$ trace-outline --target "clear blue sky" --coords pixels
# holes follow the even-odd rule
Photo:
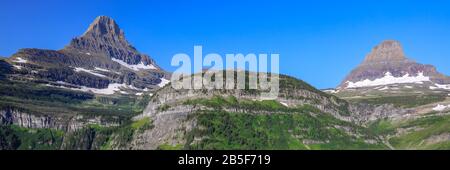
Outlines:
[[[280,72],[291,75],[304,80],[319,88],[335,87],[352,69],[360,63],[373,46],[386,39],[395,39],[401,41],[408,56],[422,63],[433,64],[443,73],[450,75],[450,1],[442,0],[425,1],[403,0],[380,0],[302,1],[285,1],[275,0],[269,1],[235,0],[211,1],[169,0],[152,1],[102,0],[39,0],[2,0],[0,7],[0,56],[9,56],[21,48],[29,47],[49,49],[61,49],[74,37],[81,35],[97,15],[107,15],[113,17],[125,31],[127,38],[138,50],[151,56],[165,69],[171,71],[176,69],[170,66],[170,60],[174,54],[182,52],[192,53],[194,45],[203,45],[204,53],[215,52],[223,55],[227,53],[280,53]]]

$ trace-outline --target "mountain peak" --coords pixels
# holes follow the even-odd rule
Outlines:
[[[111,18],[107,16],[98,16],[90,25],[86,31],[83,35],[84,36],[93,36],[95,37],[109,35],[113,36],[117,36],[121,38],[124,38],[124,34],[122,30],[121,30],[116,22]]]
[[[363,63],[364,64],[368,64],[384,62],[388,62],[403,61],[407,60],[407,59],[404,53],[403,48],[400,42],[395,40],[386,40],[372,49],[371,53],[368,54],[365,59]]]
[[[69,45],[65,47],[65,50],[77,53],[83,53],[96,54],[100,54],[108,57],[113,59],[117,59],[129,64],[133,65],[142,63],[145,65],[153,64],[155,65],[153,60],[146,55],[139,52],[126,40],[124,32],[115,21],[111,18],[107,16],[99,16],[92,22],[84,34],[81,36],[73,39]]]
[[[347,88],[352,83],[367,86],[367,84],[375,84],[379,83],[383,84],[395,84],[396,81],[399,82],[419,81],[420,84],[425,79],[440,84],[446,84],[450,83],[450,78],[438,72],[434,66],[421,64],[407,58],[404,53],[402,46],[399,41],[391,40],[387,40],[373,48],[371,52],[366,57],[362,64],[353,70],[342,82],[339,88]]]

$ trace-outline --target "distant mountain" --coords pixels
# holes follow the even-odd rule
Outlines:
[[[365,88],[371,88],[384,86],[404,84],[404,85],[408,84],[407,88],[418,86],[431,89],[445,89],[450,90],[450,78],[438,72],[434,66],[421,64],[414,61],[406,57],[400,42],[392,40],[388,40],[383,42],[375,47],[366,57],[363,62],[346,77],[338,87],[339,90]]]
[[[43,83],[52,86],[108,95],[120,92],[123,93],[140,93],[140,91],[150,91],[164,85],[169,74],[160,68],[153,59],[148,56],[139,52],[126,40],[124,32],[113,19],[106,16],[98,16],[83,35],[72,40],[64,49],[58,50],[28,49],[22,49],[7,60],[13,68],[13,73],[8,77],[14,80],[23,80]]]

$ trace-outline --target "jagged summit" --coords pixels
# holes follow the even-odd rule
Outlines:
[[[134,47],[132,47],[126,39],[125,36],[124,32],[115,21],[111,18],[107,16],[99,16],[93,21],[85,32],[79,39],[89,40],[87,39],[93,40],[109,45],[126,48],[132,48],[129,50],[131,50],[135,51]]]
[[[99,16],[93,21],[85,32],[82,36],[102,36],[109,35],[116,36],[124,38],[124,34],[123,30],[121,30],[116,22],[111,18],[107,16]]]
[[[373,64],[387,62],[389,62],[408,61],[408,60],[405,55],[403,48],[400,42],[395,40],[386,40],[372,49],[371,53],[368,54],[365,59],[363,63],[364,64]]]
[[[69,45],[64,50],[71,51],[80,51],[87,52],[91,54],[98,54],[105,55],[112,59],[117,59],[122,61],[125,63],[134,65],[142,63],[144,65],[148,65],[152,64],[155,65],[154,61],[150,59],[150,57],[139,52],[126,40],[124,32],[115,21],[111,18],[107,16],[99,16],[92,22],[84,34],[81,36],[73,39]]]

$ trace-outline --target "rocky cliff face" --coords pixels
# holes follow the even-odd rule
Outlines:
[[[412,60],[407,58],[404,52],[401,44],[397,41],[389,40],[390,41],[385,41],[373,48],[371,52],[366,57],[363,62],[346,77],[338,87],[338,89],[372,87],[393,84],[419,84],[428,83],[428,85],[439,84],[450,84],[450,78],[438,72],[434,66],[421,64],[417,63]]]
[[[18,109],[9,108],[0,110],[0,125],[14,125],[26,128],[39,128],[54,129],[61,130],[65,132],[73,132],[81,129],[89,125],[95,124],[106,127],[110,127],[119,126],[121,122],[120,120],[104,120],[101,116],[91,117],[91,118],[80,115],[68,116],[70,115],[60,116],[42,115],[32,114],[22,111]]]

